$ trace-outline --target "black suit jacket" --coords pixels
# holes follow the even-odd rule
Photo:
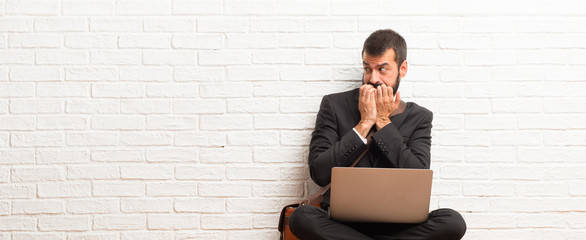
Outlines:
[[[366,145],[352,129],[360,122],[360,114],[358,107],[359,88],[353,90],[324,96],[320,106],[310,144],[309,161],[310,174],[315,183],[321,186],[327,185],[331,180],[331,169],[337,166],[346,167],[351,165],[362,152],[366,149]],[[373,138],[374,142],[366,155],[358,162],[357,167],[404,168],[422,168],[429,169],[430,165],[431,130],[433,117],[432,112],[414,103],[407,103],[406,108],[403,113],[391,117],[391,123],[374,133]],[[375,127],[370,131],[376,131]]]

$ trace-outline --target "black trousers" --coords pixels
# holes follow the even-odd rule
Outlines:
[[[295,210],[289,220],[289,225],[293,233],[302,240],[335,239],[362,239],[415,239],[444,240],[461,239],[466,231],[466,225],[464,220],[459,213],[451,209],[438,209],[429,213],[428,221],[418,224],[375,223],[362,223],[340,222],[330,219],[326,211],[312,205],[304,205]]]

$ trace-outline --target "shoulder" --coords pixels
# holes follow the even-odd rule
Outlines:
[[[410,109],[410,114],[408,114],[412,117],[418,118],[427,119],[431,120],[433,117],[433,113],[429,110],[428,109],[413,102],[408,102],[407,105],[407,109]]]
[[[346,99],[350,99],[359,97],[358,96],[359,90],[359,88],[356,88],[354,89],[342,92],[325,95],[323,98],[324,100],[326,99],[330,101],[335,102],[346,101]]]

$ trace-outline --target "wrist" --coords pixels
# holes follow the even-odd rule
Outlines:
[[[377,119],[377,120],[375,124],[377,129],[378,130],[379,130],[385,126],[391,123],[390,119],[388,118],[381,118]]]
[[[365,138],[372,127],[375,123],[371,121],[363,121],[361,120],[355,127],[356,131],[363,137]]]

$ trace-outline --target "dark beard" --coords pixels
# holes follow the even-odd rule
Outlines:
[[[393,88],[393,95],[396,95],[397,92],[399,87],[400,82],[400,78],[399,73],[396,79],[395,84]],[[375,89],[379,86],[383,84],[381,83],[374,84],[370,82],[368,83],[366,83],[372,85]],[[364,76],[363,74],[363,78],[364,80]]]

